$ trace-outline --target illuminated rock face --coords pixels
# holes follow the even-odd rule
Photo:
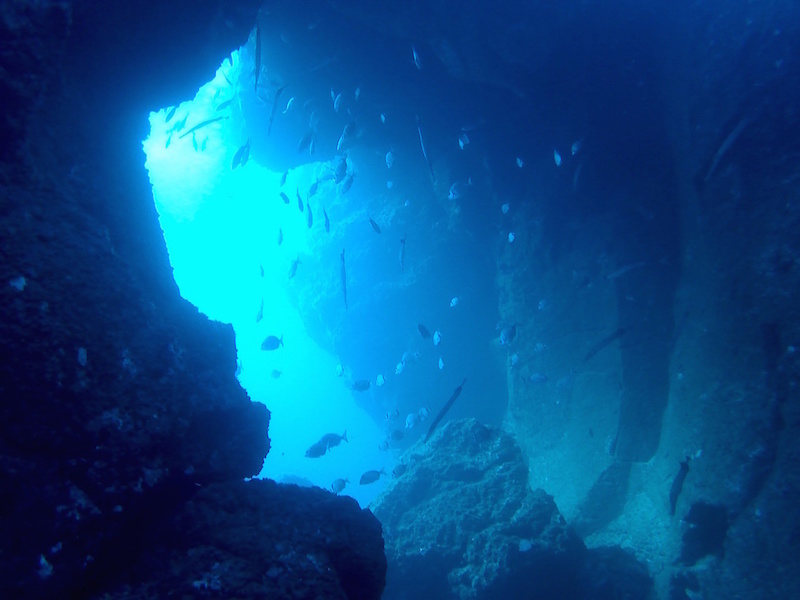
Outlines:
[[[122,596],[129,590],[148,590],[158,595],[215,586],[236,597],[250,597],[242,585],[248,573],[230,576],[223,558],[219,565],[189,562],[178,578],[148,562],[149,557],[170,557],[170,547],[185,550],[198,543],[211,547],[236,523],[215,521],[210,514],[233,515],[252,526],[254,506],[281,507],[303,536],[313,493],[241,480],[258,473],[269,449],[267,409],[250,401],[234,377],[236,359],[232,328],[209,321],[178,296],[153,205],[140,145],[147,132],[147,112],[189,94],[249,32],[258,2],[239,2],[233,14],[220,14],[219,2],[160,2],[3,4],[0,15],[3,109],[0,179],[3,183],[0,306],[0,388],[2,395],[0,486],[0,546],[4,558],[0,567],[0,596],[36,598]],[[323,597],[379,598],[383,580],[380,528],[375,520],[351,505],[326,542],[339,553],[328,561],[343,573],[309,587]],[[363,594],[354,594],[345,573],[360,569],[373,575]],[[295,555],[284,554],[274,581],[283,586]],[[359,521],[366,543],[346,533]],[[343,550],[359,542],[369,556]],[[347,501],[338,499],[326,509],[335,514]],[[204,538],[199,538],[191,523],[202,523]]]

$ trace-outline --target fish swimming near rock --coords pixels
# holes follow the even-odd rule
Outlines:
[[[399,263],[401,268],[401,272],[403,271],[404,267],[405,252],[406,242],[406,236],[405,232],[403,238],[401,238],[400,242]]]
[[[400,463],[396,465],[392,471],[392,474],[393,478],[398,478],[402,476],[407,470],[407,467],[404,463]]]
[[[264,301],[263,297],[262,297],[259,310],[258,311],[256,317],[256,323],[260,322],[263,319]]]
[[[259,79],[261,68],[261,41],[260,28],[257,23],[255,30],[255,62],[254,71],[254,92],[257,92]]]
[[[284,192],[280,192],[280,196],[284,202],[284,204],[288,204],[287,205],[290,203],[290,199],[289,198]]]
[[[303,201],[299,193],[299,189],[296,189],[296,195],[298,203],[298,207],[301,213],[304,211],[304,206]]]
[[[218,112],[230,107],[234,100],[235,99],[231,98],[225,101],[224,101],[217,106],[215,110]]]
[[[231,169],[233,170],[239,166],[245,166],[249,158],[250,146],[250,140],[248,139],[246,143],[237,150],[234,155],[231,164]]]
[[[357,380],[351,385],[351,389],[355,391],[363,392],[369,390],[371,386],[370,382],[367,380]]]
[[[501,331],[499,339],[501,345],[507,345],[512,343],[516,336],[516,327],[514,323],[510,326],[504,327]]]
[[[460,385],[456,388],[451,396],[434,419],[429,429],[424,438],[423,442],[427,442],[433,433],[436,427],[452,406],[456,399],[458,398],[467,379],[465,377]]]
[[[335,166],[333,176],[334,174],[334,183],[338,185],[340,183],[344,180],[347,174],[347,162],[345,157],[339,157]]]
[[[348,307],[347,297],[346,276],[345,253],[345,249],[343,249],[341,254],[340,267],[341,281],[341,285],[345,306],[346,310]]]
[[[307,209],[307,226],[310,230],[311,229],[313,224],[313,217],[311,208],[310,204],[308,204]]]
[[[286,86],[285,84],[276,90],[269,119],[268,125],[267,138],[270,134],[274,119],[277,109],[279,100],[282,93]]]
[[[683,484],[688,473],[690,457],[688,455],[684,461],[680,462],[680,468],[678,473],[673,481],[670,491],[669,497],[670,505],[670,515],[675,515],[677,502],[682,490]]]
[[[281,377],[282,373],[280,370],[274,369],[271,372],[271,377],[274,379],[278,379]]]
[[[430,331],[423,325],[418,323],[418,329],[423,339],[429,339],[432,337]]]
[[[415,65],[418,70],[421,70],[422,68],[421,58],[420,57],[414,46],[412,44],[412,58]]]
[[[270,351],[275,350],[284,345],[283,339],[283,335],[279,338],[273,335],[269,335],[261,344],[261,349],[265,351]]]
[[[187,136],[194,133],[198,130],[211,124],[228,118],[228,116],[224,115],[205,120],[198,124],[194,126],[179,136],[179,139],[182,139]],[[249,151],[249,139],[248,141],[248,153]],[[244,163],[247,159],[245,158]]]
[[[278,229],[277,245],[280,247],[283,241],[283,233],[281,228]]]
[[[351,172],[344,180],[342,184],[340,189],[340,193],[343,194],[347,193],[351,188],[354,180],[354,176]]]
[[[368,219],[368,220],[372,228],[375,232],[376,233],[381,234],[381,230],[378,224],[371,218]]]
[[[416,120],[418,131],[421,148],[424,157],[430,173],[431,177],[434,182],[436,181],[435,174],[432,165],[431,161],[428,156],[425,146],[419,118],[420,117],[416,116]]]
[[[282,174],[279,185],[282,187],[285,183],[287,179],[288,175],[288,171],[286,171]]]
[[[330,222],[324,206],[323,207],[324,226],[326,233],[330,233]]]
[[[360,485],[365,485],[373,483],[379,480],[381,476],[385,474],[384,468],[379,471],[373,470],[366,471],[361,477],[360,480]]]
[[[292,279],[296,275],[297,269],[299,265],[301,262],[299,258],[296,258],[292,263],[289,274],[289,279]]]
[[[178,106],[176,105],[171,108],[166,114],[165,119],[165,123],[168,123],[174,116],[177,110]]]
[[[321,441],[319,441],[309,447],[305,454],[306,458],[317,458],[322,456],[326,454],[328,447],[326,443]]]
[[[335,494],[340,494],[345,488],[347,483],[349,483],[349,479],[345,479],[337,478],[332,482],[331,487],[331,491]]]
[[[306,150],[311,151],[316,134],[316,130],[311,130],[302,137],[297,146],[298,155]]]

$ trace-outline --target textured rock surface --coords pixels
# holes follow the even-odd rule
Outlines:
[[[527,486],[527,469],[519,448],[510,436],[470,419],[449,423],[433,436],[428,445],[417,444],[406,455],[407,470],[374,503],[374,512],[384,526],[388,567],[386,599],[425,597],[472,599],[509,597],[520,598],[609,598],[621,590],[642,598],[651,585],[646,569],[625,553],[596,555],[586,549],[580,539],[566,525],[551,497],[540,490],[532,491]],[[604,571],[611,576],[596,576]]]
[[[249,34],[258,2],[219,3],[205,0],[188,5],[178,2],[5,2],[0,9],[0,88],[3,100],[0,157],[0,356],[0,596],[34,598],[101,597],[108,591],[135,596],[154,588],[163,596],[201,579],[212,565],[186,560],[177,576],[166,564],[143,566],[157,544],[161,553],[190,553],[193,544],[224,547],[230,556],[246,554],[225,538],[224,527],[240,532],[246,522],[254,538],[238,537],[258,556],[266,557],[279,540],[258,534],[258,524],[271,525],[271,533],[308,539],[309,552],[330,548],[334,575],[319,577],[312,588],[325,597],[378,598],[382,582],[380,528],[371,517],[342,499],[325,501],[324,493],[240,480],[258,473],[269,449],[267,409],[250,401],[235,379],[235,349],[232,328],[208,321],[178,295],[154,208],[140,143],[147,133],[147,111],[187,98]],[[246,560],[233,583],[222,574],[219,579],[242,598],[257,591],[235,583],[267,569]],[[307,567],[310,560],[305,554],[283,560],[285,570],[272,577],[276,585],[286,585],[295,567]],[[318,501],[330,526],[328,530],[307,514]],[[277,530],[263,512],[272,506],[286,528]],[[364,569],[366,587],[353,585],[352,569]],[[314,538],[318,530],[327,532],[327,543]],[[351,548],[363,542],[364,555]],[[218,563],[228,566],[221,548]],[[331,515],[343,508],[339,522]]]

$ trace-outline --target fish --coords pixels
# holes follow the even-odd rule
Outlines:
[[[459,298],[457,297],[453,297],[450,302],[450,307],[452,308],[456,307],[459,303]]]
[[[384,451],[388,450],[389,446],[389,440],[385,438],[378,446],[378,447],[380,451]]]
[[[680,495],[686,477],[689,471],[689,464],[690,458],[688,455],[684,461],[680,462],[680,467],[678,472],[672,483],[669,496],[670,506],[670,515],[674,516],[678,499]]]
[[[395,442],[402,441],[405,435],[404,431],[397,429],[395,429],[390,432],[389,437],[390,440]]]
[[[340,137],[337,144],[337,151],[340,151],[345,145],[350,143],[351,138],[355,136],[358,130],[357,124],[354,120],[346,124]]]
[[[341,286],[344,300],[345,308],[348,308],[347,298],[346,277],[345,254],[345,249],[343,249],[341,255]]]
[[[263,278],[265,277],[265,273],[264,269],[263,264],[259,264],[260,275],[262,279]]]
[[[434,346],[438,346],[440,344],[442,336],[441,335],[440,330],[439,332],[438,330],[434,332],[433,337],[433,344]]]
[[[510,357],[510,363],[511,367],[515,367],[518,363],[519,361],[519,357],[518,353],[513,353]]]
[[[349,483],[349,479],[345,479],[337,478],[332,482],[331,486],[331,490],[333,493],[338,495],[340,493],[345,489],[347,483]]]
[[[227,108],[231,105],[235,98],[231,98],[225,101],[224,101],[217,106],[215,110],[218,112],[223,110]]]
[[[370,382],[367,380],[357,380],[351,385],[351,389],[355,391],[363,392],[369,390],[371,386]]]
[[[327,443],[319,441],[309,447],[305,454],[306,458],[316,458],[321,457],[327,452],[328,448]]]
[[[377,223],[371,218],[368,218],[369,222],[372,228],[375,232],[376,233],[381,234],[381,230]]]
[[[420,57],[414,46],[412,44],[412,55],[413,61],[417,69],[420,70],[422,69],[422,65]]]
[[[342,103],[343,98],[341,93],[340,93],[334,98],[333,102],[333,106],[334,110],[338,113],[340,110]]]
[[[432,178],[435,183],[435,176],[431,161],[428,156],[425,146],[419,118],[420,117],[416,116],[416,120],[418,131],[421,148],[424,157]]]
[[[282,114],[286,114],[290,109],[293,105],[295,101],[295,97],[291,97],[287,103],[286,107],[282,113]]]
[[[450,187],[448,195],[448,199],[452,201],[458,200],[461,196],[461,187],[458,182],[454,182]]]
[[[386,116],[385,113],[381,113],[380,115],[380,119],[383,124],[385,124],[386,120]]]
[[[324,226],[326,232],[330,232],[330,222],[324,206],[323,207]]]
[[[257,23],[255,34],[255,62],[254,85],[254,92],[258,91],[257,90],[261,67],[261,43],[260,28]]]
[[[387,422],[391,421],[395,419],[399,416],[399,411],[400,410],[396,409],[394,410],[389,412],[385,415],[385,419]]]
[[[516,159],[516,163],[518,167],[518,168],[522,169],[524,165],[524,162],[522,158],[521,157],[517,157]]]
[[[444,366],[443,358],[441,357],[440,357],[438,362],[438,366],[439,370],[443,370]]]
[[[352,186],[354,176],[351,172],[344,180],[340,189],[340,194],[345,194]]]
[[[396,375],[399,375],[404,371],[405,367],[405,363],[401,361],[396,365],[396,369],[395,371]]]
[[[407,470],[407,466],[402,463],[397,464],[392,471],[392,474],[393,478],[398,478],[402,476]]]
[[[280,192],[280,196],[283,200],[285,205],[290,203],[290,199],[289,198],[284,192]]]
[[[278,349],[280,347],[284,346],[283,335],[279,338],[273,335],[271,335],[264,339],[261,345],[261,349],[265,351],[270,351]]]
[[[634,263],[628,264],[621,267],[606,276],[605,279],[610,281],[618,278],[635,269],[645,266],[647,264],[644,262],[636,262]]]
[[[312,130],[305,134],[298,143],[297,148],[298,155],[306,150],[310,150],[312,146],[316,135],[316,131],[312,129]]]
[[[373,483],[379,480],[381,475],[385,474],[384,468],[379,471],[373,470],[366,471],[361,477],[360,480],[360,485],[364,485]]]
[[[256,318],[256,323],[260,322],[263,318],[264,302],[263,297],[261,300],[260,307],[257,313]]]
[[[279,100],[282,93],[286,86],[285,84],[278,88],[275,93],[269,119],[268,126],[267,136],[271,135],[270,134],[274,119],[277,109]]]
[[[331,433],[325,435],[320,439],[319,443],[325,443],[328,449],[338,446],[342,441],[349,442],[346,430],[341,436],[337,434]]]
[[[197,152],[199,148],[194,131],[192,134],[192,141],[193,149]]]
[[[419,422],[424,422],[427,418],[429,415],[429,410],[427,407],[423,407],[418,410],[417,415]]]
[[[615,332],[605,337],[592,346],[584,358],[584,362],[587,362],[602,349],[610,344],[617,339],[621,338],[625,333],[625,328],[618,328]]]
[[[174,116],[176,113],[178,107],[177,105],[168,110],[166,114],[165,119],[165,123],[169,122]]]
[[[536,372],[527,377],[530,382],[535,384],[540,383],[545,383],[548,379],[544,373]]]
[[[385,383],[385,379],[383,375],[379,374],[376,379],[376,384],[378,387],[382,387]]]
[[[554,155],[553,153],[555,165],[558,167],[560,167],[562,163],[562,158],[560,154],[557,150],[558,149],[554,149]]]
[[[387,167],[387,168],[391,169],[393,165],[394,161],[394,155],[391,149],[386,153],[385,160]]]
[[[403,353],[402,360],[403,364],[408,365],[413,365],[418,363],[421,355],[418,351],[413,352],[407,351]]]
[[[456,388],[451,396],[434,419],[429,429],[424,438],[423,443],[427,442],[433,433],[436,427],[451,407],[462,391],[463,386],[468,378],[465,377],[460,385]]]
[[[510,207],[509,203],[505,203],[501,206],[501,210],[504,215],[508,214]]]
[[[313,182],[309,188],[308,195],[307,193],[307,198],[310,198],[314,196],[318,190],[319,181],[321,181],[318,179]]]
[[[583,143],[583,139],[582,138],[577,140],[572,144],[571,148],[571,152],[572,156],[574,156],[579,152],[581,148]]]
[[[222,116],[218,116],[201,122],[180,135],[179,140],[197,131],[198,130],[215,122],[223,120],[228,118],[227,114]],[[181,123],[185,123],[186,119],[184,119]],[[176,132],[180,130],[177,128]]]
[[[167,140],[165,144],[165,148],[169,148],[170,145],[172,140],[172,133],[170,133],[167,138]]]
[[[299,265],[301,262],[299,258],[296,258],[292,263],[291,267],[290,265],[289,279],[292,279],[296,275],[297,269]]]
[[[458,144],[459,142],[460,149],[464,150],[465,148],[470,142],[469,138],[466,133],[462,133],[459,137],[458,140]]]
[[[405,252],[406,242],[406,236],[405,232],[403,238],[400,239],[400,243],[399,262],[401,268],[401,272],[403,271],[404,267]]]
[[[418,324],[418,329],[423,339],[428,339],[432,337],[430,332],[424,325],[420,324]]]
[[[299,189],[296,189],[296,196],[298,203],[298,207],[301,213],[304,211],[304,204],[302,199],[299,193]]]
[[[335,371],[337,377],[342,377],[344,374],[344,368],[342,364],[337,364]]]
[[[279,379],[282,374],[282,372],[280,370],[274,369],[271,372],[271,377],[274,379]]]
[[[336,167],[334,169],[334,183],[338,185],[342,181],[344,180],[347,174],[347,164],[346,157],[339,157],[337,161]]]
[[[247,162],[249,158],[250,146],[250,140],[248,139],[246,143],[237,150],[234,155],[231,164],[231,169],[234,170],[238,166],[244,166]]]
[[[513,243],[515,239],[515,235],[514,232],[509,232],[508,237],[508,241],[509,243]]]
[[[310,230],[311,229],[313,224],[313,217],[311,208],[310,204],[308,204],[307,209],[307,226]]]
[[[405,428],[410,429],[411,429],[416,425],[418,417],[417,413],[409,413],[405,421]]]
[[[361,87],[357,87],[354,92],[354,97],[356,101],[358,101],[360,96],[361,91]]]
[[[515,339],[516,333],[516,328],[515,323],[511,325],[503,328],[501,331],[499,338],[501,345],[507,345],[511,343]]]
[[[187,113],[182,120],[176,122],[169,131],[170,133],[174,132],[175,133],[180,132],[184,127],[188,119],[189,114]]]

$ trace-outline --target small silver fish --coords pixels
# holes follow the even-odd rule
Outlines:
[[[394,161],[394,155],[392,151],[393,150],[389,150],[386,155],[385,158],[387,168],[391,169],[393,165]]]
[[[554,149],[554,160],[556,167],[560,167],[562,163],[562,158],[560,154],[557,149]]]
[[[412,57],[415,65],[418,70],[422,70],[422,65],[420,57],[414,46],[412,44]]]
[[[293,105],[295,101],[295,97],[291,97],[287,103],[286,107],[282,113],[282,114],[286,114],[290,109]]]

